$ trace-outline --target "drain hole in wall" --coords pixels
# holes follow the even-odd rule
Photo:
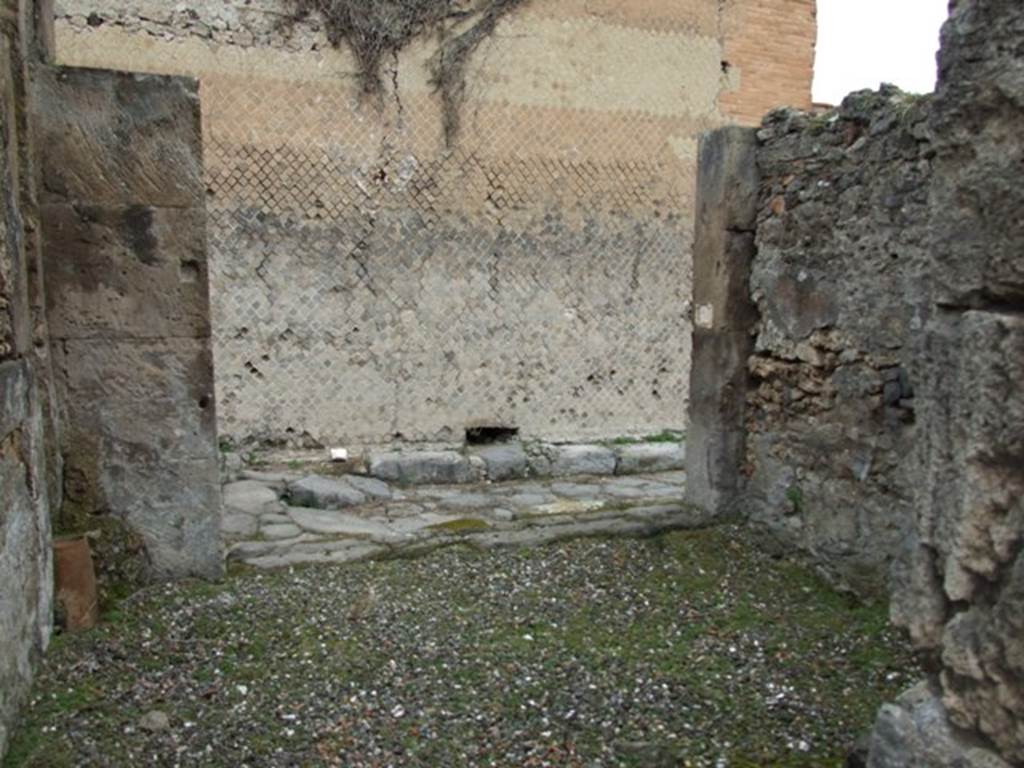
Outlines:
[[[512,427],[480,426],[474,427],[466,428],[465,433],[466,444],[471,445],[487,445],[513,441],[519,436],[519,429]]]

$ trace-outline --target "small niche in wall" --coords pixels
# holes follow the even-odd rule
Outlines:
[[[473,427],[467,427],[465,431],[465,440],[467,445],[488,445],[513,441],[518,438],[519,433],[519,429],[514,427],[500,426],[477,426]]]

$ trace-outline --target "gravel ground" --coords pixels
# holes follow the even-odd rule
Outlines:
[[[39,675],[34,695],[5,766],[645,766],[840,766],[849,747],[871,724],[876,707],[918,677],[906,645],[886,625],[884,608],[858,605],[831,591],[799,565],[760,554],[737,528],[667,534],[648,540],[591,540],[483,553],[449,549],[422,558],[266,573],[236,573],[222,585],[180,584],[151,589],[134,597],[92,634],[58,638]]]

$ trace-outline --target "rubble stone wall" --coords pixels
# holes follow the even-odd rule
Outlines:
[[[58,53],[61,63],[196,76],[202,84],[214,343],[221,434],[236,442],[259,441],[305,447],[413,441],[460,442],[467,426],[515,426],[526,439],[579,440],[643,434],[685,426],[690,358],[689,312],[696,135],[736,116],[748,97],[809,106],[814,21],[813,0],[672,1],[535,0],[506,17],[470,61],[461,132],[454,146],[445,146],[439,100],[428,78],[433,41],[417,42],[385,65],[383,97],[361,98],[350,52],[332,49],[314,21],[286,30],[281,0],[222,0],[186,7],[153,0],[60,0],[57,19]],[[800,31],[786,51],[739,43],[770,11]],[[784,74],[765,64],[773,56],[786,61]],[[765,96],[765,79],[777,76],[775,87]]]
[[[925,273],[924,325],[915,348],[918,390],[917,486],[913,534],[896,571],[893,617],[909,629],[916,644],[933,657],[938,675],[880,713],[870,764],[875,768],[925,764],[939,766],[1015,766],[1024,764],[1024,324],[1024,190],[1020,183],[1024,154],[1024,6],[1014,0],[958,0],[943,31],[939,85],[928,122],[935,156],[929,203],[930,240]]]
[[[42,310],[38,244],[33,234],[38,222],[29,125],[26,118],[27,91],[32,68],[50,49],[44,24],[39,26],[33,2],[8,2],[0,7],[0,266],[0,757],[6,749],[10,726],[31,684],[33,662],[49,643],[53,600],[50,510],[60,503],[60,466],[54,440],[56,425],[45,315]]]
[[[744,513],[784,551],[803,550],[835,580],[865,594],[877,594],[889,583],[893,621],[909,630],[930,676],[880,712],[867,757],[870,768],[1006,768],[1024,764],[1024,221],[1024,191],[1019,182],[1024,155],[1024,8],[1014,0],[955,0],[944,32],[937,94],[912,98],[891,89],[853,94],[836,110],[816,116],[788,109],[771,113],[757,133],[756,159],[736,163],[753,137],[721,131],[704,141],[709,151],[702,158],[696,274],[713,277],[696,297],[694,348],[714,362],[703,388],[716,393],[745,388],[745,399],[694,400],[693,422],[731,432],[733,442],[688,446],[689,474],[704,481],[697,501]],[[716,356],[704,337],[714,328],[736,334],[733,353],[746,338],[753,348],[741,376],[733,354]],[[752,189],[759,190],[752,262],[743,239],[752,225],[738,214]],[[752,313],[734,288],[748,271]],[[725,194],[713,181],[724,175],[734,182]]]
[[[746,484],[742,505],[752,521],[784,547],[806,550],[836,579],[863,593],[885,592],[889,565],[911,523],[916,374],[909,364],[911,335],[921,328],[919,275],[929,242],[928,196],[932,151],[926,128],[929,100],[885,89],[850,95],[837,110],[817,116],[785,109],[768,115],[759,133],[758,165],[761,173],[755,256],[748,289],[757,310],[753,353],[748,362]]]

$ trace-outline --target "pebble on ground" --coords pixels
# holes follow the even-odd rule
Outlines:
[[[838,766],[856,739],[870,727],[875,710],[918,676],[907,646],[887,625],[884,606],[864,606],[829,589],[800,565],[761,554],[739,528],[718,528],[637,540],[596,539],[482,553],[452,547],[419,559],[235,573],[222,584],[177,584],[151,588],[129,600],[94,633],[58,638],[48,654],[5,766],[733,766]]]

